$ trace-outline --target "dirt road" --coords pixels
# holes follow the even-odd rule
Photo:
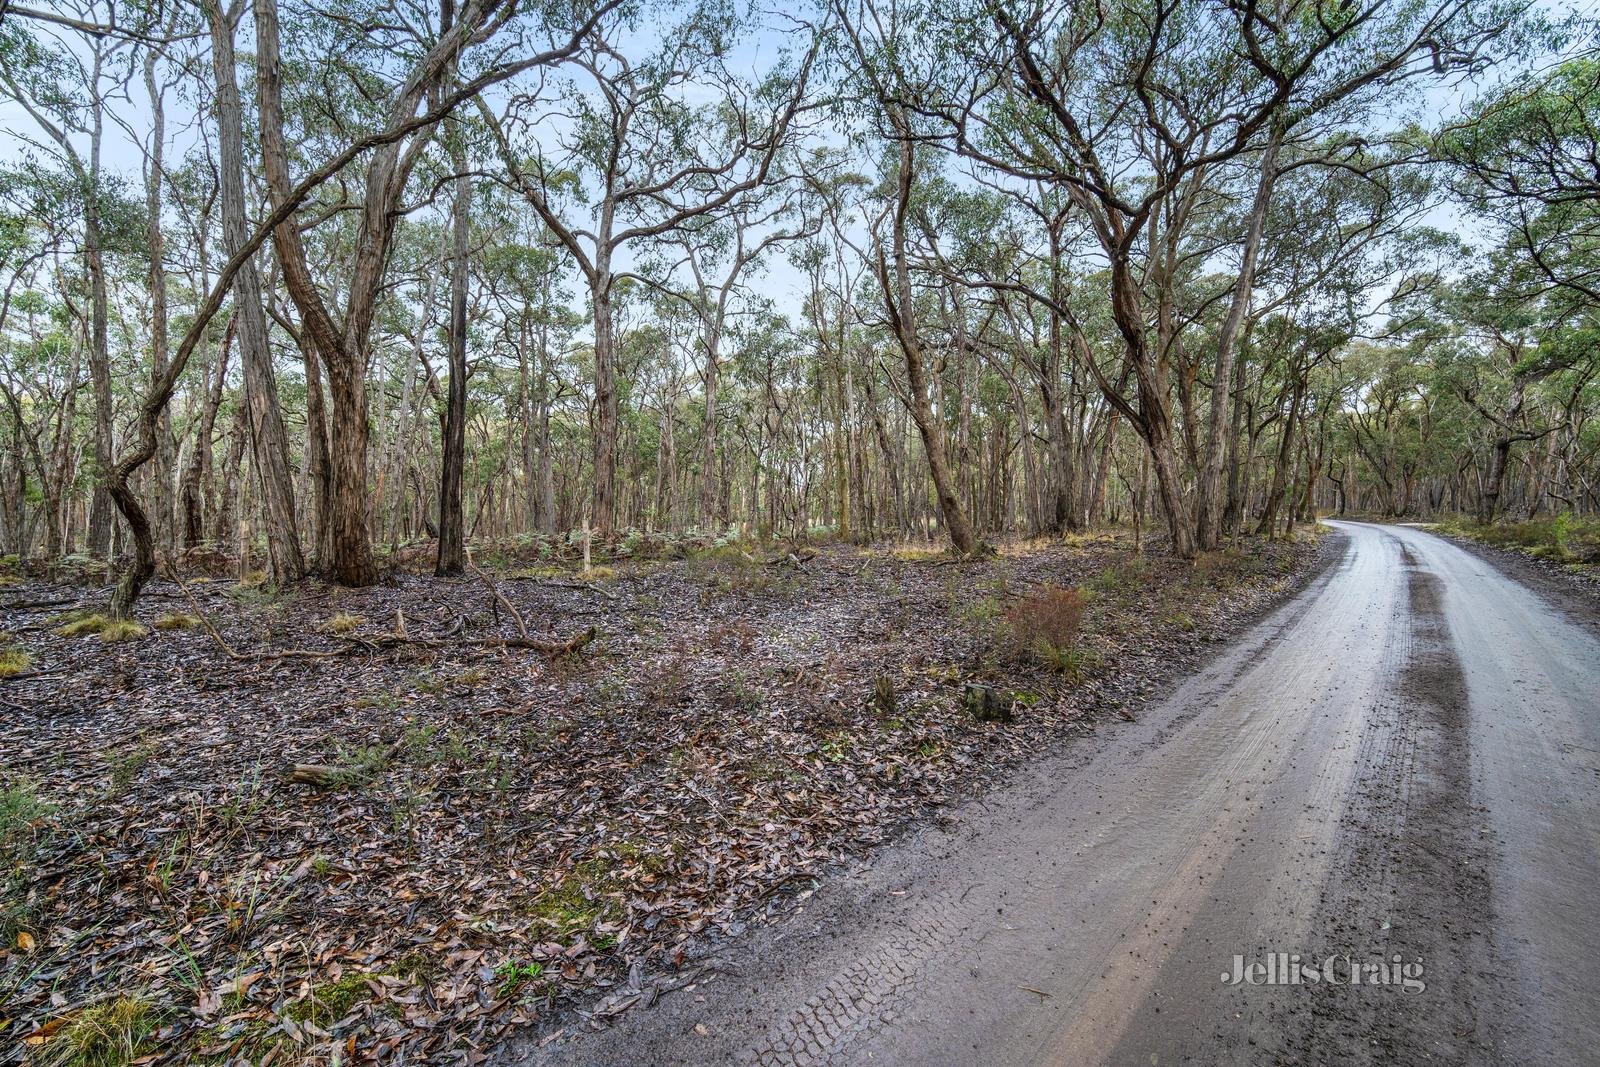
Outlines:
[[[626,1014],[614,1028],[506,1050],[505,1063],[1010,1064],[1327,1063],[1600,1063],[1600,644],[1592,629],[1479,558],[1419,529],[1339,524],[1344,553],[1320,578],[1136,723],[1104,728],[1066,755],[1041,762],[1027,781],[962,811],[822,888],[795,918],[725,947],[710,978]]]

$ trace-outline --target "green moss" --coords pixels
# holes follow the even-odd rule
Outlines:
[[[316,986],[308,997],[287,1006],[283,1014],[297,1022],[308,1023],[325,1029],[344,1017],[359,1002],[371,995],[369,979],[375,976],[365,973],[347,974],[335,981]]]
[[[555,886],[536,899],[531,912],[533,918],[550,926],[563,934],[592,927],[598,922],[618,920],[623,913],[618,897],[622,888],[616,876],[613,861],[603,856],[589,859],[578,864]]]

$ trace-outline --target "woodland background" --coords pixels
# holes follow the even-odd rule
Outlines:
[[[461,569],[464,543],[663,531],[864,539],[941,531],[964,553],[987,537],[1069,531],[1139,515],[1185,557],[1245,528],[1268,532],[1321,510],[1385,515],[1588,516],[1595,510],[1596,65],[1588,23],[1510,2],[1151,3],[1017,7],[840,3],[779,14],[733,4],[235,3],[9,6],[0,25],[0,93],[7,136],[0,187],[0,536],[12,556],[130,560],[115,608],[125,612],[158,560],[208,546],[284,584],[311,570],[363,586],[394,546],[435,538],[440,573]]]

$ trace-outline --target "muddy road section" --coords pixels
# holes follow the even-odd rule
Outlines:
[[[1452,1063],[1592,1062],[1600,1040],[1600,718],[1600,644],[1593,629],[1472,554],[1420,530],[1339,523],[1345,552],[1319,579],[1136,722],[1102,729],[1013,788],[983,799],[821,888],[792,919],[724,947],[694,982],[594,1033],[575,1028],[501,1050],[502,1064],[885,1064]]]

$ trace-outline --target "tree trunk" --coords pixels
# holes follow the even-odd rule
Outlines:
[[[467,304],[467,263],[469,242],[470,178],[464,173],[465,159],[457,158],[454,162],[458,172],[455,182],[455,200],[452,211],[453,239],[451,274],[451,317],[449,333],[449,376],[443,432],[438,554],[435,573],[439,576],[459,575],[464,572],[465,544],[462,495],[465,457]]]
[[[313,540],[313,566],[319,573],[327,570],[332,561],[331,477],[326,408],[322,378],[316,353],[301,330],[296,336],[306,377],[307,463],[312,492]]]
[[[192,548],[204,541],[204,510],[202,506],[202,482],[211,453],[216,418],[222,402],[226,382],[229,351],[234,331],[235,317],[230,317],[224,332],[223,342],[214,368],[215,376],[209,385],[195,431],[192,450],[180,480],[179,491],[184,548]]]
[[[1139,291],[1132,264],[1123,257],[1113,261],[1112,311],[1135,375],[1139,399],[1138,418],[1135,428],[1146,443],[1175,554],[1181,558],[1192,558],[1195,553],[1194,534],[1172,435],[1166,374],[1152,360],[1144,334],[1144,323],[1139,307]]]
[[[1269,536],[1275,531],[1277,514],[1286,491],[1291,471],[1294,439],[1298,423],[1298,414],[1302,396],[1303,382],[1298,369],[1291,369],[1296,376],[1290,390],[1290,402],[1281,436],[1272,479],[1265,504],[1256,530],[1257,536]]]
[[[720,366],[720,329],[713,325],[706,332],[705,370],[703,375],[704,391],[704,424],[700,449],[700,473],[699,518],[703,525],[710,527],[715,524],[718,495],[718,474],[716,460],[717,426],[717,391]]]
[[[168,303],[164,253],[164,236],[161,219],[164,172],[164,102],[156,81],[157,48],[146,51],[144,66],[144,80],[151,107],[151,147],[146,185],[147,231],[149,264],[148,283],[151,302],[151,352],[152,380],[159,380],[167,364],[169,352]],[[170,555],[176,549],[176,530],[174,502],[175,448],[168,409],[164,406],[157,420],[155,461],[151,475],[155,534],[163,551]]]
[[[916,424],[925,449],[943,520],[954,547],[960,555],[971,556],[978,548],[977,542],[957,494],[946,456],[941,422],[931,406],[915,312],[906,245],[906,216],[909,211],[914,162],[912,141],[902,138],[900,145],[899,201],[894,217],[892,237],[893,281],[880,245],[878,271],[890,322],[903,354],[908,377],[910,413]]]
[[[593,484],[591,518],[596,534],[603,539],[610,536],[614,523],[616,458],[619,421],[618,398],[616,388],[616,359],[611,306],[611,279],[608,254],[604,252],[597,256],[591,283],[594,325],[595,383],[595,405],[593,439]]]
[[[1284,130],[1279,122],[1274,122],[1261,160],[1258,183],[1247,226],[1239,273],[1229,308],[1219,331],[1213,372],[1206,444],[1196,489],[1198,546],[1203,550],[1214,550],[1219,546],[1223,512],[1222,481],[1225,447],[1224,421],[1232,381],[1236,342],[1249,307],[1264,223],[1276,176],[1276,161]]]
[[[252,257],[240,265],[233,288],[238,315],[238,335],[246,403],[249,409],[256,470],[261,482],[270,575],[275,585],[293,582],[304,576],[305,568],[298,532],[287,434],[279,403],[259,274]],[[205,0],[210,21],[217,89],[221,205],[224,245],[231,258],[249,241],[243,182],[244,158],[241,105],[235,68],[232,26],[217,0]]]
[[[102,243],[101,192],[98,179],[102,115],[102,106],[96,89],[93,107],[94,119],[91,147],[90,180],[85,190],[84,256],[91,289],[91,310],[89,359],[95,406],[94,437],[95,477],[87,529],[87,551],[93,557],[106,558],[110,555],[113,514],[113,503],[106,484],[112,468],[113,402],[108,343],[108,301]]]

